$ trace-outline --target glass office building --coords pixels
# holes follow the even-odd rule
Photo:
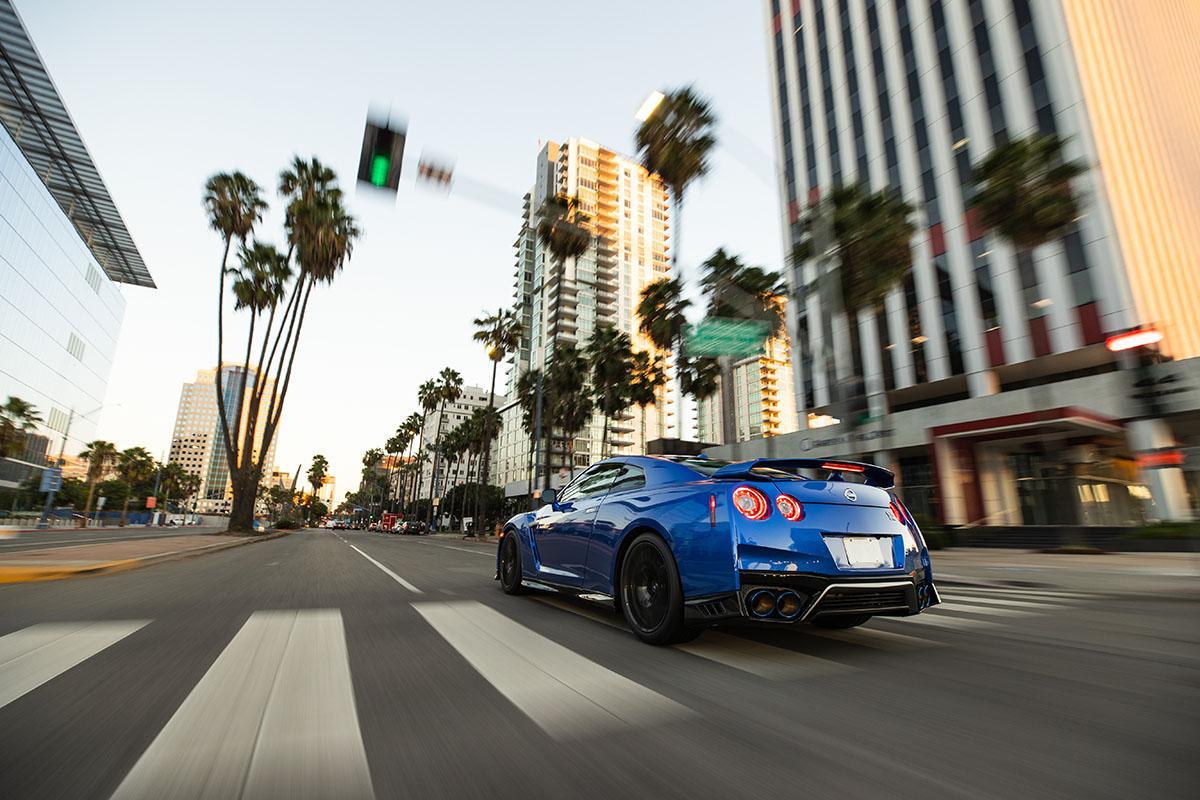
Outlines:
[[[36,436],[51,442],[26,452],[55,455],[70,425],[67,451],[74,452],[93,437],[104,397],[126,305],[119,283],[155,286],[95,166],[14,9],[7,0],[0,0],[0,195],[0,402],[13,395],[33,404],[44,423]],[[2,478],[21,479],[11,463]]]

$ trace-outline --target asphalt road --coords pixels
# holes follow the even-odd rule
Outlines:
[[[215,532],[217,528],[194,526],[172,526],[147,528],[143,526],[111,527],[73,529],[53,528],[44,530],[5,534],[0,540],[0,554],[39,549],[50,549],[87,544],[129,540],[143,538],[157,538]]]
[[[1071,798],[1195,797],[1200,723],[1200,615],[1196,604],[1166,599],[1132,600],[1077,593],[945,587],[946,607],[914,619],[873,621],[863,629],[832,634],[807,629],[710,633],[681,648],[649,648],[620,628],[604,606],[544,596],[507,597],[495,586],[490,548],[443,540],[351,532],[304,531],[284,538],[124,573],[0,588],[0,797],[205,797],[612,798],[616,797]]]

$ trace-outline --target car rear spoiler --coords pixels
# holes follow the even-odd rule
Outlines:
[[[859,462],[830,459],[793,459],[763,458],[730,464],[717,470],[712,477],[716,478],[754,480],[771,480],[770,475],[754,472],[757,468],[767,468],[786,472],[803,469],[823,471],[827,473],[826,481],[842,481],[844,472],[862,474],[867,485],[885,489],[893,488],[895,482],[893,473],[889,470],[875,465]]]

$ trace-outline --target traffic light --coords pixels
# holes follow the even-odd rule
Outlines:
[[[394,192],[397,191],[401,170],[406,134],[405,128],[393,128],[387,123],[379,124],[369,120],[366,124],[358,172],[358,181]]]

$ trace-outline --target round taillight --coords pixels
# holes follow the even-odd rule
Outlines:
[[[770,505],[765,495],[755,488],[748,486],[740,486],[733,491],[733,504],[743,516],[751,520],[764,520],[770,515]]]
[[[776,506],[782,515],[789,521],[801,521],[804,517],[804,511],[802,505],[794,498],[789,495],[782,494],[776,498]]]

